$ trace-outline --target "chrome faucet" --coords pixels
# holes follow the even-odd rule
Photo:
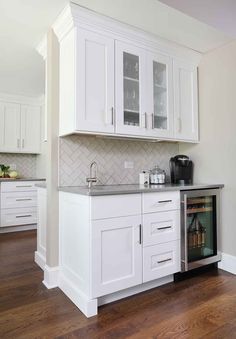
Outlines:
[[[93,183],[96,183],[98,179],[97,176],[97,167],[98,167],[96,162],[94,160],[90,165],[90,177],[88,177],[87,176],[86,181],[88,184],[88,188],[91,188]],[[94,175],[92,174],[93,170],[93,166],[94,168]]]

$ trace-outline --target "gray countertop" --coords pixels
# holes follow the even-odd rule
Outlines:
[[[43,178],[30,178],[26,177],[28,178],[18,178],[14,179],[10,178],[0,178],[0,183],[2,182],[23,181],[44,181],[47,179]]]
[[[106,185],[98,186],[100,185],[94,186],[90,189],[86,186],[64,187],[59,187],[59,191],[89,196],[96,196],[111,195],[126,194],[145,193],[156,192],[175,191],[177,190],[182,191],[186,190],[207,189],[218,188],[222,188],[225,186],[221,184],[203,184],[181,185],[170,184],[160,185],[151,185],[147,187],[142,185],[134,184],[136,185],[127,185],[121,184],[123,185]]]
[[[44,182],[40,182],[34,185],[37,187],[40,188],[45,188],[46,190],[47,186],[47,185],[46,181],[42,181]]]

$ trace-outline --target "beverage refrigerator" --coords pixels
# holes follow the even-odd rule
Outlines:
[[[182,191],[181,194],[181,272],[188,271],[199,267],[217,262],[221,260],[221,256],[218,250],[218,231],[220,219],[219,212],[220,189],[211,189],[209,190],[200,190]]]

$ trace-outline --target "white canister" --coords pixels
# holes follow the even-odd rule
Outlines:
[[[139,174],[139,184],[141,185],[145,185],[145,186],[149,185],[149,172],[147,171],[143,171],[143,172]]]

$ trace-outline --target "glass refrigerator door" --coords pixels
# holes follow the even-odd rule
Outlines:
[[[216,213],[216,196],[213,195],[209,196],[187,197],[187,228],[188,250],[188,261],[189,263],[213,256],[217,254],[217,250]]]

